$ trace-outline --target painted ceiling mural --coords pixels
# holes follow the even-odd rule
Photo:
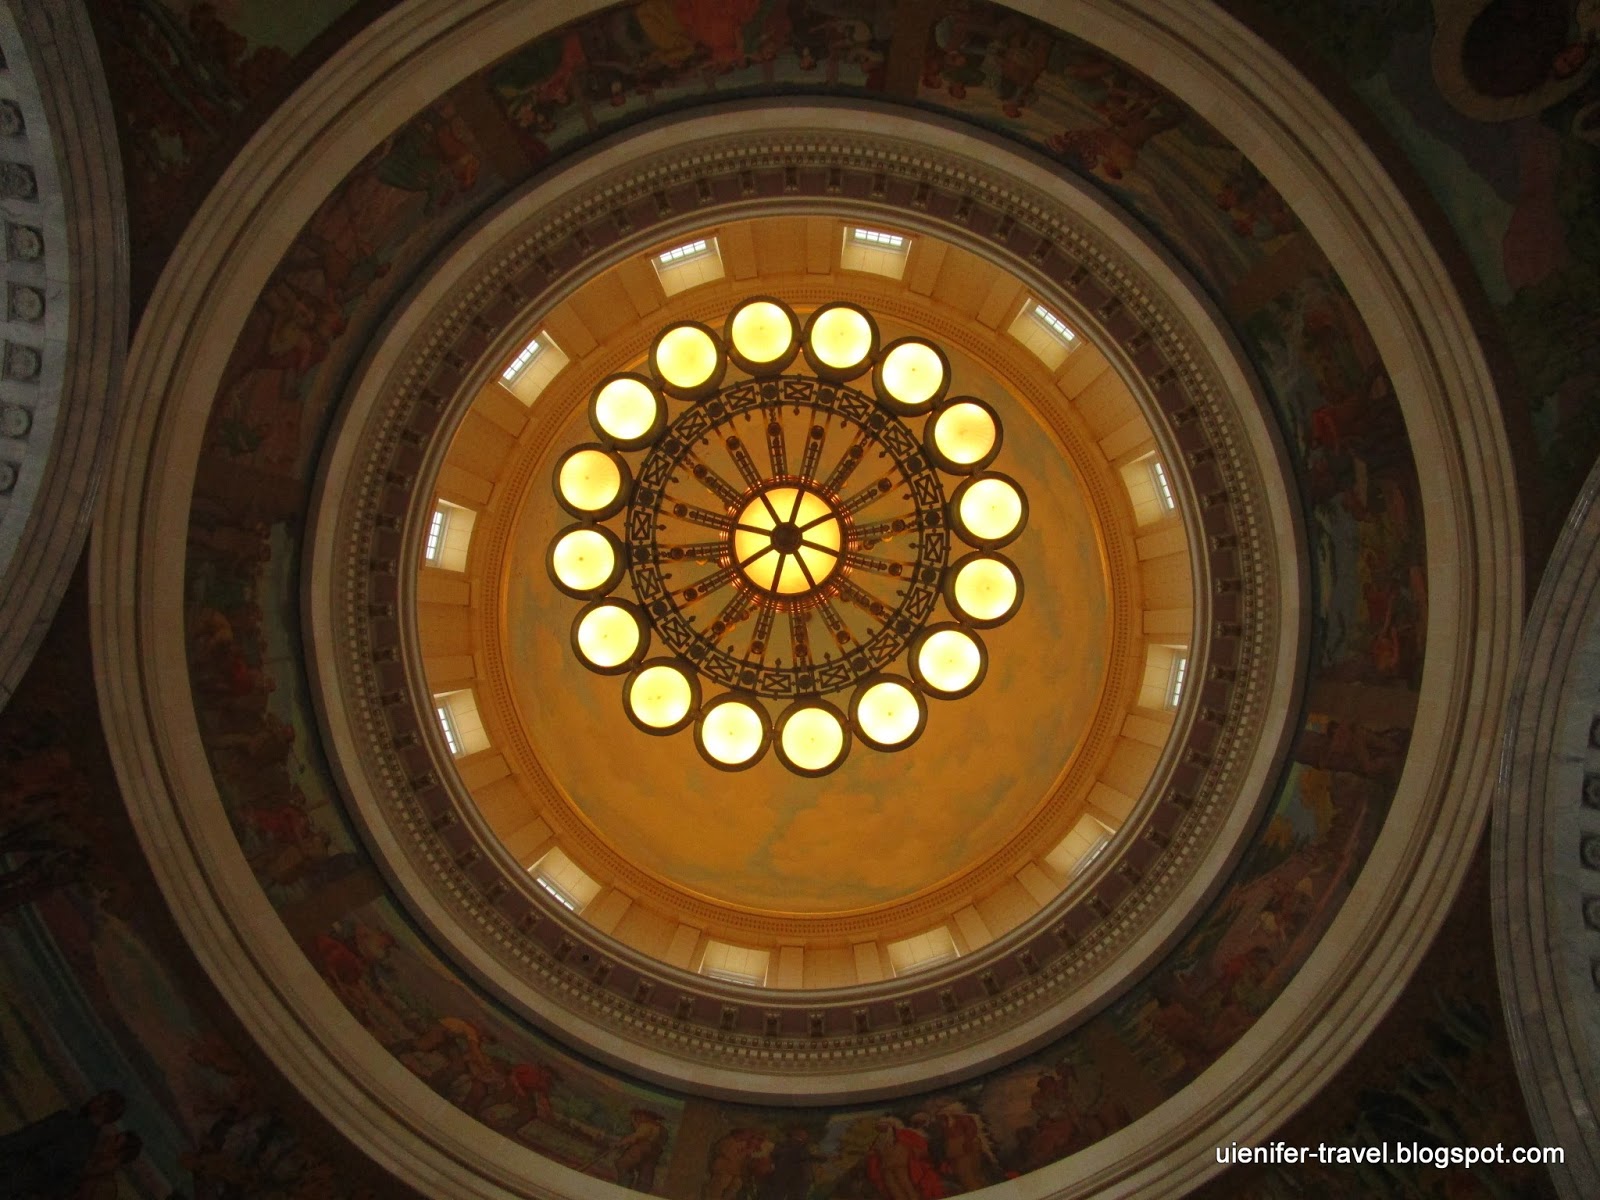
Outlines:
[[[255,874],[335,996],[413,1073],[476,1118],[571,1167],[651,1193],[710,1200],[896,1196],[902,1174],[929,1196],[954,1194],[1057,1160],[1145,1113],[1211,1063],[1285,986],[1340,906],[1381,822],[1406,752],[1423,641],[1422,553],[1415,474],[1388,382],[1349,298],[1286,204],[1227,140],[1143,76],[1044,26],[987,3],[952,6],[931,26],[914,102],[1019,138],[1093,181],[1164,239],[1227,310],[1264,381],[1298,465],[1316,556],[1315,678],[1291,768],[1231,886],[1157,971],[1098,1017],[1026,1060],[951,1090],[848,1111],[759,1110],[641,1088],[559,1048],[463,984],[381,890],[319,753],[300,656],[297,572],[307,489],[335,396],[392,298],[443,243],[547,161],[661,108],[756,93],[883,92],[890,5],[852,0],[715,4],[646,0],[610,10],[508,56],[394,132],[328,195],[262,293],[213,410],[189,530],[187,586],[191,676],[221,797]],[[90,838],[119,814],[108,770],[89,771],[63,746],[91,744],[61,678],[88,679],[88,663],[46,652],[0,724],[4,756],[3,1093],[12,1130],[117,1086],[128,1106],[112,1125],[143,1139],[78,1164],[78,1183],[139,1195],[347,1196],[360,1188],[295,1131],[310,1121],[273,1103],[282,1088],[247,1052],[165,927],[138,913],[106,844],[131,838],[124,824]],[[1438,0],[1439,15],[1403,2],[1340,24],[1286,5],[1278,15],[1347,72],[1438,193],[1477,177],[1484,215],[1449,209],[1518,361],[1548,482],[1526,482],[1552,505],[1594,456],[1582,396],[1598,339],[1572,337],[1595,314],[1596,233],[1591,62],[1509,93],[1549,101],[1492,122],[1505,137],[1479,139],[1477,125],[1423,69],[1453,6]],[[1392,1120],[1441,1138],[1492,1129],[1532,1142],[1472,1107],[1484,1079],[1512,1079],[1486,945],[1451,928],[1454,970],[1434,954],[1375,1043],[1419,1047],[1394,1063],[1364,1055],[1333,1086],[1338,1135],[1352,1141]],[[156,67],[136,56],[106,55],[130,137],[149,143],[127,163],[138,231],[163,229],[162,198],[192,212],[198,158],[239,142],[252,119],[248,103],[225,103],[214,119]],[[286,58],[315,40],[317,17],[293,34],[263,23],[258,7],[120,0],[96,12],[109,46],[125,18],[178,44],[211,36],[226,59],[287,81],[305,74]],[[1507,1172],[1325,1179],[1326,1196],[1547,1195],[1548,1182]],[[1213,1194],[1291,1195],[1302,1180],[1232,1175]],[[1510,64],[1463,69],[1479,90],[1510,89]],[[1570,5],[1551,4],[1571,18],[1557,51],[1594,42]]]

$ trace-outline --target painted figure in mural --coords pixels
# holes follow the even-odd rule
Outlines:
[[[808,1200],[817,1162],[825,1157],[814,1143],[810,1130],[803,1126],[796,1125],[788,1128],[780,1139],[775,1143],[769,1155],[770,1169],[761,1179],[756,1192],[757,1200]]]
[[[979,1115],[969,1111],[960,1101],[951,1101],[939,1107],[936,1115],[941,1144],[940,1169],[965,1191],[975,1191],[999,1180],[1000,1168],[983,1121]]]
[[[660,1114],[644,1109],[634,1109],[630,1114],[633,1130],[620,1139],[614,1148],[617,1181],[620,1186],[643,1192],[652,1191],[658,1163],[664,1152],[667,1139],[667,1128]]]
[[[121,1093],[110,1089],[92,1097],[76,1110],[62,1109],[0,1137],[0,1189],[20,1200],[54,1200],[78,1195],[86,1185],[92,1186],[95,1180],[112,1176],[119,1168],[134,1161],[142,1151],[142,1141],[135,1133],[109,1128],[121,1119],[126,1104]]]
[[[898,1117],[886,1116],[876,1121],[877,1136],[867,1157],[867,1175],[882,1200],[940,1200],[945,1194],[944,1185],[931,1160],[928,1138],[922,1132],[906,1126]]]
[[[1050,147],[1080,169],[1118,182],[1135,167],[1140,152],[1153,137],[1178,127],[1184,121],[1185,109],[1164,92],[1120,65],[1103,60],[1078,63],[1067,71],[1074,79],[1097,84],[1104,91],[1093,107],[1105,125],[1099,129],[1070,129],[1051,136]]]
[[[772,1142],[761,1130],[748,1128],[739,1128],[731,1131],[716,1142],[713,1148],[705,1191],[705,1200],[740,1200],[749,1193],[758,1177],[757,1166],[772,1148]]]

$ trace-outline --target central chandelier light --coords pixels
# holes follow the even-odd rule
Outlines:
[[[988,469],[1000,451],[1003,429],[993,408],[973,396],[948,397],[951,365],[938,345],[912,336],[881,346],[871,315],[847,302],[822,305],[803,324],[782,300],[757,296],[733,309],[721,334],[695,321],[663,328],[650,347],[646,374],[620,373],[601,381],[590,398],[589,420],[598,440],[569,448],[556,462],[555,499],[576,520],[555,534],[546,565],[557,589],[586,603],[574,620],[571,643],[580,662],[597,673],[622,675],[623,705],[631,723],[648,734],[669,735],[691,727],[700,755],[720,770],[748,769],[770,750],[795,774],[821,777],[841,765],[856,740],[886,753],[912,745],[927,724],[927,698],[957,699],[980,686],[988,658],[979,631],[1003,624],[1021,605],[1022,579],[1014,563],[1000,552],[1027,524],[1027,498],[1013,479]],[[951,533],[971,549],[951,562]],[[849,385],[870,372],[871,395]],[[669,421],[669,397],[688,406]],[[627,575],[632,596],[614,595]],[[845,708],[825,699],[850,692]],[[941,472],[956,484],[947,496]]]

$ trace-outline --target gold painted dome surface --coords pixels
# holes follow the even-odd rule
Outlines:
[[[835,774],[820,780],[791,777],[773,755],[733,778],[708,770],[689,740],[640,737],[623,716],[615,683],[584,670],[567,647],[573,603],[553,591],[535,565],[566,518],[549,497],[550,449],[538,454],[525,474],[534,483],[514,506],[501,576],[505,669],[519,735],[574,813],[616,856],[660,883],[739,909],[793,915],[849,912],[893,904],[938,885],[997,854],[1047,798],[1078,752],[1104,694],[1113,603],[1101,545],[1104,534],[1064,449],[1000,371],[980,358],[982,340],[969,337],[967,349],[950,348],[956,391],[980,397],[999,414],[1006,433],[1003,461],[1029,495],[1031,531],[1007,550],[1029,582],[1028,601],[1005,627],[983,631],[990,666],[981,688],[958,701],[930,700],[929,725],[917,745],[894,755],[853,752]],[[779,483],[769,491],[825,535],[811,554],[813,576],[793,570],[775,582],[780,596],[799,598],[831,576],[829,548],[839,543],[838,521],[823,496]],[[746,503],[733,542],[740,567],[759,587],[772,589],[778,553],[761,554],[765,527],[777,525],[760,496]],[[814,416],[796,406],[773,410],[791,448],[805,445]],[[589,435],[581,407],[557,427],[547,445],[556,453]],[[539,400],[554,407],[584,384],[558,381]],[[885,342],[920,330],[912,324],[884,318]],[[751,280],[752,289],[776,294],[795,286],[782,278]],[[846,491],[874,485],[877,464],[861,468]],[[847,437],[835,427],[825,465],[845,451]],[[760,455],[763,432],[754,420],[744,440]],[[907,507],[889,502],[867,510],[862,520]],[[828,282],[850,296],[854,281],[841,273]],[[788,237],[780,218],[757,237]],[[925,417],[907,421],[919,437]],[[932,620],[951,616],[941,601]],[[673,583],[696,575],[681,568]]]

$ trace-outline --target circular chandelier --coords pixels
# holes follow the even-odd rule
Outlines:
[[[857,740],[886,753],[913,745],[927,724],[927,698],[960,699],[981,685],[988,662],[980,632],[1010,620],[1022,602],[1021,572],[1001,551],[1025,529],[1028,501],[1015,479],[989,469],[1001,449],[1003,427],[993,408],[973,396],[948,396],[951,368],[944,351],[926,339],[905,336],[882,347],[871,314],[846,302],[825,303],[802,323],[787,303],[757,296],[735,307],[720,334],[698,321],[675,322],[653,339],[645,373],[615,373],[594,388],[587,415],[597,440],[571,447],[556,462],[552,487],[559,505],[574,518],[550,542],[547,571],[560,592],[586,603],[573,621],[571,643],[578,660],[595,673],[620,675],[628,720],[645,733],[664,736],[689,728],[705,761],[723,770],[748,769],[772,750],[790,772],[818,778],[839,767]],[[970,549],[951,561],[951,533]],[[850,385],[870,372],[871,395]],[[688,404],[669,421],[668,398]],[[824,698],[850,691],[844,707]],[[615,595],[626,575],[633,596]],[[957,483],[947,497],[941,471]],[[923,419],[920,438],[907,422]],[[936,619],[941,598],[949,618]]]

